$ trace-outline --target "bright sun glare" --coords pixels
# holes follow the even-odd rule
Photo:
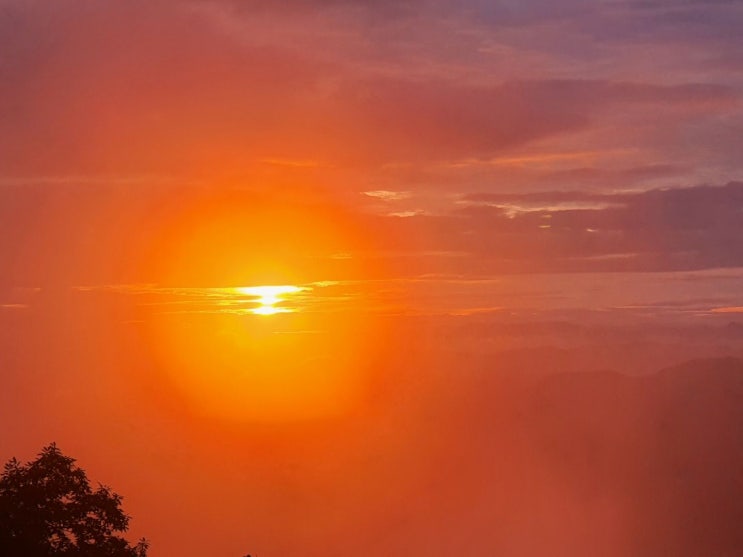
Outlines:
[[[230,419],[257,421],[291,421],[343,415],[362,402],[365,392],[371,347],[386,346],[379,338],[374,320],[327,305],[319,305],[313,294],[318,283],[272,285],[229,286],[210,289],[202,296],[193,296],[200,304],[193,313],[156,312],[152,324],[153,344],[168,376],[201,410]],[[198,311],[211,297],[215,303],[213,311]]]
[[[241,294],[256,298],[256,302],[260,305],[250,312],[257,315],[272,315],[280,313],[290,313],[294,311],[293,309],[284,307],[278,307],[277,304],[286,300],[288,296],[298,293],[304,290],[303,288],[291,285],[280,285],[276,286],[264,286],[242,287],[234,289]]]

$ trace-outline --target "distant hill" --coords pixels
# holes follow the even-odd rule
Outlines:
[[[563,482],[589,497],[604,497],[621,502],[631,535],[631,555],[639,557],[665,555],[677,557],[740,557],[743,553],[743,385],[743,360],[731,358],[690,361],[644,377],[630,377],[610,372],[556,374],[543,377],[527,404],[526,423],[536,450]]]

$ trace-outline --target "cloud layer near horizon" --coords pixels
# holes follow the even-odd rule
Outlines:
[[[739,241],[743,234],[743,182],[733,182],[719,187],[704,186],[615,193],[592,190],[465,194],[456,198],[448,209],[432,214],[392,210],[398,205],[418,202],[403,196],[372,200],[373,208],[387,207],[388,213],[377,214],[320,197],[283,198],[247,190],[229,190],[193,186],[77,183],[0,186],[0,214],[5,232],[0,241],[0,257],[5,263],[1,283],[8,287],[66,286],[149,283],[177,286],[236,286],[280,280],[301,283],[330,280],[369,280],[434,276],[473,279],[507,273],[526,273],[699,270],[743,266]]]

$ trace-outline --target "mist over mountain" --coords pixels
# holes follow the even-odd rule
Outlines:
[[[618,497],[624,502],[633,555],[669,554],[687,556],[710,554],[730,556],[738,555],[743,544],[740,524],[743,519],[743,442],[743,360],[725,358],[693,361],[640,378],[631,378],[614,373],[564,374],[551,376],[541,384],[534,397],[535,428],[537,444],[558,472],[558,477],[588,497]]]
[[[694,557],[710,554],[733,557],[739,555],[743,540],[739,525],[743,519],[743,445],[743,359],[719,358],[691,361],[639,377],[607,371],[523,375],[518,369],[470,377],[468,389],[452,388],[452,399],[425,415],[442,440],[431,441],[437,464],[456,479],[457,488],[438,492],[444,478],[436,473],[423,497],[430,506],[462,520],[458,536],[439,540],[447,552],[487,529],[490,533],[486,552],[510,556],[546,554],[564,556],[655,556],[661,554]],[[436,415],[458,416],[455,421],[441,424]]]

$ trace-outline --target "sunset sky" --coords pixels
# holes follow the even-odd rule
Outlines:
[[[152,556],[301,556],[546,555],[625,556],[633,511],[626,499],[612,508],[622,489],[588,503],[560,481],[502,421],[489,428],[482,419],[507,396],[483,392],[481,370],[519,349],[581,350],[569,366],[641,374],[699,356],[743,356],[739,340],[713,332],[743,319],[743,2],[735,0],[139,0],[0,0],[0,374],[0,459],[29,457],[54,440],[90,473],[123,494],[135,533],[152,539]],[[487,482],[500,462],[506,478],[528,469],[523,502],[508,486]],[[531,540],[525,515],[545,526],[555,514],[568,518]],[[616,541],[611,553],[586,550],[592,531]],[[489,520],[503,520],[513,537],[491,538]],[[644,353],[617,348],[658,341]],[[553,356],[539,351],[540,365],[555,366]],[[704,331],[692,338],[669,330]],[[495,492],[506,507],[490,507]]]

